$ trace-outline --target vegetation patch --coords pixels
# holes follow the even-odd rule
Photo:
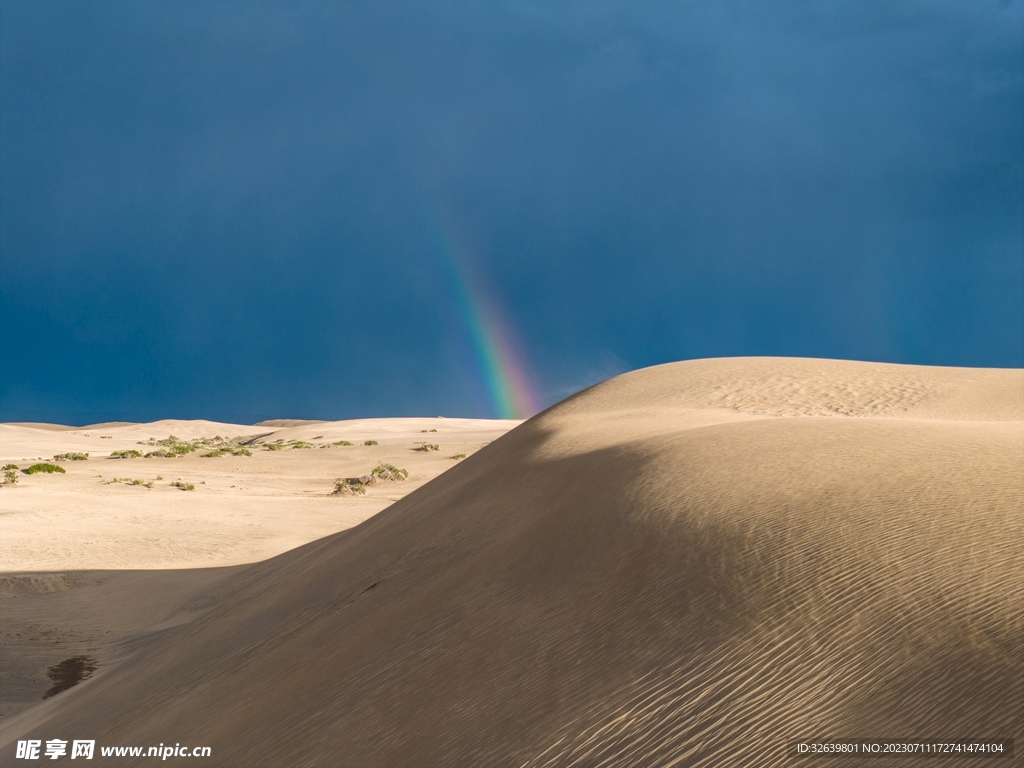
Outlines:
[[[268,443],[264,444],[264,448],[269,451],[278,451],[283,450],[285,446],[279,443]]]
[[[110,484],[121,483],[133,486],[143,486],[150,489],[154,487],[154,481],[147,481],[129,478],[115,478],[112,480],[104,484]]]
[[[371,476],[374,480],[387,482],[398,481],[405,481],[408,477],[408,471],[402,468],[398,468],[391,464],[381,463],[371,471]]]
[[[90,454],[86,453],[71,452],[67,453],[59,454],[53,456],[53,461],[77,461],[88,460]]]
[[[0,486],[14,485],[18,483],[17,468],[12,469],[5,468],[3,471],[3,479],[0,483]],[[13,465],[8,465],[9,467]]]
[[[24,470],[25,473],[30,475],[38,473],[65,473],[64,467],[48,463],[37,463]]]
[[[228,454],[236,456],[251,456],[252,454],[250,450],[242,446],[236,446],[223,446],[203,454],[200,455],[203,457],[217,457]]]
[[[179,488],[186,491],[191,491],[195,490],[195,485],[191,483],[180,481],[172,481],[170,484],[171,486]]]
[[[4,472],[5,471],[10,470],[16,470],[18,469],[17,465],[13,464],[14,463],[9,463],[3,467]]]
[[[438,451],[439,449],[439,444],[421,443],[419,448],[415,449],[416,450],[425,452]]]
[[[331,495],[365,495],[366,491],[365,484],[354,478],[352,479],[339,479],[335,481],[335,488]]]
[[[121,450],[114,451],[109,455],[113,458],[125,459],[134,458],[140,458],[142,455],[140,451],[133,449]]]
[[[378,445],[378,441],[374,440],[369,440],[364,441],[364,446],[369,446]]]
[[[98,667],[97,661],[87,656],[77,656],[63,661],[49,668],[47,674],[54,686],[45,692],[42,699],[47,699],[76,685],[83,680],[87,679]]]
[[[191,440],[182,440],[172,435],[163,440],[150,440],[138,444],[152,446],[157,449],[144,454],[146,458],[173,458],[204,449],[208,451],[201,456],[217,456],[229,453],[238,456],[251,456],[251,451],[243,446],[235,439],[224,438],[218,435],[213,438],[202,438]]]
[[[335,488],[332,495],[362,495],[366,493],[366,487],[379,482],[392,482],[403,481],[408,478],[408,471],[386,463],[380,463],[368,474],[356,477],[343,478],[335,481]]]
[[[353,444],[352,442],[345,440],[341,440],[328,444],[331,446],[352,446]]]
[[[452,456],[451,455],[451,459],[456,459],[454,460],[463,459],[467,456],[466,455],[465,453],[458,453]]]
[[[313,444],[305,441],[291,441],[289,444],[291,448],[296,449],[310,449],[314,447]]]

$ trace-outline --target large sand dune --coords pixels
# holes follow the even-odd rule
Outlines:
[[[364,523],[219,579],[166,629],[138,639],[93,678],[15,717],[0,730],[0,754],[7,761],[16,738],[90,738],[103,745],[208,744],[216,765],[460,766],[787,765],[786,742],[817,737],[1019,737],[1024,716],[1024,372],[790,359],[728,359],[679,363],[623,375],[580,394],[522,425]]]

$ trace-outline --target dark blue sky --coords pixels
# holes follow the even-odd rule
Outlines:
[[[0,2],[0,420],[94,421],[201,417],[245,421],[274,417],[335,418],[381,415],[492,415],[489,394],[437,247],[440,220],[471,246],[463,255],[505,312],[543,405],[623,370],[679,359],[734,355],[794,355],[969,366],[1024,366],[1024,2],[879,0],[762,2],[591,0],[516,2],[46,2]]]

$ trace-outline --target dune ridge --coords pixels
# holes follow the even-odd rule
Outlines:
[[[144,642],[123,662],[0,727],[0,745],[27,734],[87,733],[106,744],[188,743],[213,745],[215,765],[391,765],[642,766],[786,765],[789,740],[847,736],[1019,736],[1024,720],[1024,534],[1024,372],[903,366],[839,361],[758,358],[691,361],[633,372],[596,386],[535,417],[374,517],[353,528],[247,568],[206,595],[197,618]]]

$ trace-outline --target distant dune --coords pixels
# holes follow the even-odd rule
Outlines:
[[[325,423],[325,421],[321,420],[280,419],[279,419],[272,419],[259,422],[253,426],[262,427],[271,427],[284,428]]]
[[[953,369],[820,360],[755,358],[692,361],[632,372],[592,388],[533,418],[362,524],[226,576],[190,602],[178,625],[135,642],[93,678],[16,716],[0,728],[0,753],[7,764],[16,738],[93,738],[104,745],[209,744],[214,766],[777,766],[794,764],[784,753],[788,740],[830,737],[1018,737],[1024,721],[1024,371]]]

